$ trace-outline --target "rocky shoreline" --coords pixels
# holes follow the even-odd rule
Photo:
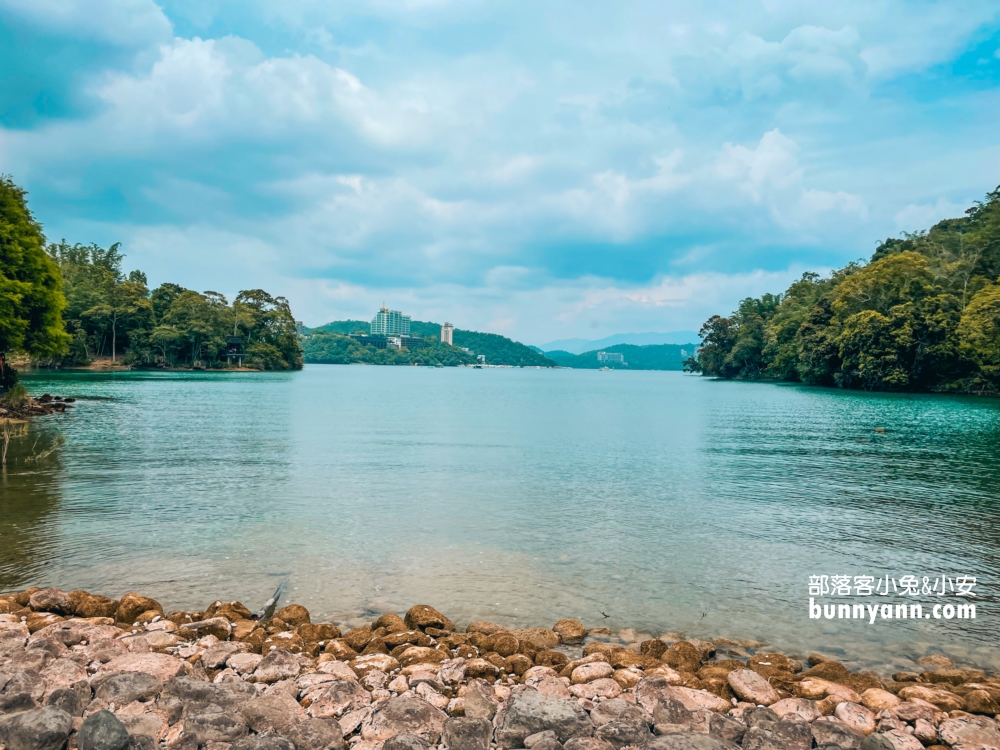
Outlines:
[[[0,750],[429,750],[620,750],[633,747],[648,750],[806,750],[813,748],[1000,750],[1000,675],[956,667],[943,655],[923,658],[924,670],[883,676],[867,671],[853,673],[837,661],[813,654],[804,664],[785,655],[758,650],[762,644],[695,640],[586,627],[578,620],[562,619],[551,627],[511,629],[495,623],[473,622],[461,629],[430,605],[416,605],[402,616],[390,613],[345,632],[332,623],[313,623],[306,608],[294,603],[260,618],[238,602],[217,601],[201,612],[165,611],[157,601],[133,592],[116,599],[79,591],[35,588],[0,596]]]
[[[72,408],[76,400],[72,397],[59,397],[46,393],[36,399],[28,397],[16,403],[9,403],[0,408],[0,419],[25,420],[33,417],[49,415],[55,413],[65,412],[67,408]]]

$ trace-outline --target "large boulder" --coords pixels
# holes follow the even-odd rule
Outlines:
[[[82,724],[76,736],[76,742],[79,750],[123,750],[129,745],[129,734],[123,723],[111,711],[103,710],[90,715]]]
[[[272,683],[287,679],[294,679],[299,673],[301,669],[301,664],[295,655],[284,649],[275,649],[266,654],[254,672],[252,678],[255,682]]]
[[[496,730],[496,741],[501,750],[521,747],[524,739],[532,734],[548,730],[553,730],[562,743],[574,737],[592,735],[594,727],[587,713],[576,700],[545,695],[535,690],[521,690],[511,695]]]
[[[446,720],[442,734],[442,740],[446,750],[489,750],[493,727],[489,720],[464,717],[457,717]]]
[[[735,695],[745,701],[760,705],[768,706],[780,700],[780,695],[769,683],[766,679],[756,672],[748,669],[741,669],[730,672],[727,679],[729,685]]]
[[[586,629],[581,621],[574,619],[561,619],[553,626],[552,630],[556,632],[562,642],[568,644],[577,644],[582,642],[586,635]]]
[[[860,747],[866,736],[839,721],[814,721],[810,726],[810,728],[817,747],[834,746],[847,750],[855,750]]]
[[[7,750],[62,750],[73,727],[73,719],[64,711],[51,706],[18,713],[0,718],[0,744],[4,744]]]
[[[362,738],[374,742],[383,741],[400,734],[412,734],[433,745],[437,744],[442,732],[447,715],[424,700],[413,695],[403,694],[389,699],[384,706],[374,713],[369,722],[362,726]]]
[[[455,628],[451,620],[434,608],[429,605],[421,605],[412,606],[403,619],[407,628],[411,630],[419,629],[423,631],[430,627],[449,631],[453,631]]]
[[[598,728],[595,733],[595,737],[609,743],[617,750],[629,746],[641,746],[646,744],[652,736],[645,722],[616,720],[607,723]]]
[[[34,611],[51,612],[60,615],[69,615],[73,614],[74,607],[69,594],[61,590],[54,588],[47,588],[34,592],[29,599],[29,606]]]
[[[135,701],[149,701],[157,696],[164,683],[154,675],[141,672],[124,672],[93,680],[95,696],[106,703],[114,703],[118,706],[124,706]]]
[[[200,744],[211,742],[231,742],[241,739],[248,734],[247,726],[240,718],[225,712],[214,711],[188,715],[184,721],[185,732],[195,737]]]
[[[112,659],[101,667],[102,672],[139,672],[152,675],[163,681],[168,680],[187,673],[187,664],[176,657],[165,654],[155,653],[130,653]]]
[[[943,722],[939,727],[940,738],[957,750],[970,750],[982,748],[1000,748],[1000,726],[995,720],[982,716],[975,716],[952,719]]]
[[[157,601],[130,591],[120,599],[115,615],[116,623],[127,628],[131,626],[141,614],[150,611],[155,611],[162,615],[163,611],[162,607]]]
[[[344,750],[345,745],[342,731],[337,721],[329,719],[310,718],[299,723],[286,730],[286,737],[294,743],[297,750]]]

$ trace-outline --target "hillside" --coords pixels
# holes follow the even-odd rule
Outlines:
[[[559,366],[580,369],[597,369],[606,366],[616,369],[643,370],[682,370],[684,361],[694,353],[697,344],[692,343],[685,345],[668,344],[640,346],[625,344],[619,344],[599,350],[601,351],[622,353],[627,364],[623,366],[615,363],[598,361],[598,350],[586,352],[578,355],[559,350],[546,352],[546,356],[556,362]]]
[[[455,329],[453,335],[454,347],[440,343],[441,324],[421,321],[411,321],[411,334],[430,340],[430,346],[409,353],[392,350],[378,351],[347,338],[346,334],[361,331],[368,331],[369,323],[362,321],[346,320],[331,322],[319,327],[305,330],[303,349],[306,363],[332,363],[343,364],[357,362],[376,364],[439,364],[450,365],[478,363],[477,355],[485,355],[487,365],[554,367],[555,362],[530,347],[500,335]],[[463,348],[469,349],[470,353],[463,352]]]
[[[925,231],[883,241],[867,264],[853,263],[825,277],[807,272],[785,292],[744,299],[730,316],[713,315],[701,329],[702,346],[686,365],[690,370],[721,378],[782,380],[863,390],[950,391],[1000,395],[1000,229],[1000,187],[969,208],[962,217],[944,220]]]

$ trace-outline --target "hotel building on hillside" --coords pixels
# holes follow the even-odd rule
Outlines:
[[[370,326],[370,335],[375,336],[410,336],[410,330],[411,316],[403,314],[399,311],[389,310],[384,304],[373,319]]]
[[[441,329],[441,342],[445,343],[449,345],[453,345],[453,335],[454,327],[450,322],[445,322]]]

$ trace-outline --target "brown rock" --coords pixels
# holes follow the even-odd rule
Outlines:
[[[487,636],[507,629],[503,626],[498,624],[485,621],[475,621],[468,624],[466,629],[466,633],[469,634],[479,633]]]
[[[560,643],[560,636],[553,630],[542,628],[519,628],[510,631],[518,640],[528,642],[534,645],[538,650],[553,649]]]
[[[75,606],[75,614],[80,617],[87,618],[104,617],[115,618],[118,607],[118,601],[105,596],[90,594],[86,592],[71,592],[71,596],[74,600]]]
[[[611,644],[597,641],[599,642],[593,642],[584,646],[583,653],[584,656],[589,656],[598,653],[603,653],[608,654],[610,659],[610,654],[616,647]]]
[[[533,667],[534,663],[531,658],[523,654],[515,654],[507,658],[508,670],[519,676],[525,674],[527,670]]]
[[[405,645],[415,645],[419,646],[430,647],[433,643],[432,639],[420,631],[414,630],[403,630],[388,634],[383,639],[389,649],[393,649]]]
[[[755,704],[768,706],[780,700],[780,694],[768,683],[766,679],[756,672],[749,669],[731,671],[728,676],[728,683],[733,692],[741,699]]]
[[[336,625],[323,623],[305,623],[295,627],[295,632],[301,637],[304,642],[315,643],[323,642],[324,643],[341,637],[342,635],[340,630]]]
[[[817,702],[806,699],[796,698],[788,698],[777,701],[768,707],[782,719],[792,715],[796,716],[809,723],[814,721],[823,715],[822,712],[818,706]]]
[[[615,648],[610,655],[610,662],[612,667],[616,668],[642,667],[647,665],[644,657],[627,648]]]
[[[569,662],[569,657],[560,652],[546,649],[537,651],[534,661],[536,665],[543,666],[556,667],[560,668]]]
[[[125,594],[120,600],[115,617],[118,624],[125,627],[131,626],[142,613],[154,610],[162,615],[163,611],[162,607],[157,601],[134,592]]]
[[[861,704],[877,714],[882,711],[891,709],[898,705],[902,702],[900,698],[890,692],[876,688],[872,688],[864,691],[861,695]]]
[[[384,640],[380,637],[374,637],[365,647],[362,651],[362,655],[376,653],[388,654],[389,650]]]
[[[346,661],[350,661],[358,656],[358,652],[352,648],[342,639],[334,639],[326,644],[324,651],[325,654],[329,654],[338,660]]]
[[[486,660],[482,658],[472,658],[467,661],[466,666],[466,673],[469,678],[481,678],[494,679],[500,674],[500,668]]]
[[[1000,747],[1000,726],[995,720],[980,716],[975,717],[951,719],[942,723],[938,729],[941,739],[957,750],[976,750],[996,748]]]
[[[415,605],[405,614],[404,623],[408,629],[416,629],[425,630],[428,628],[436,628],[447,631],[454,631],[454,624],[446,617],[434,608],[428,605]]]
[[[207,619],[211,617],[224,617],[231,622],[235,622],[241,620],[249,620],[253,618],[253,613],[239,601],[231,601],[233,602],[222,603],[212,615],[206,612],[205,617]]]
[[[850,675],[849,671],[844,665],[837,661],[829,660],[816,665],[802,673],[804,677],[814,677],[833,682],[839,682]]]
[[[69,595],[64,591],[54,588],[45,588],[37,591],[29,597],[29,607],[34,611],[49,612],[60,615],[69,615],[73,614],[74,608]]]
[[[945,689],[920,685],[911,685],[899,690],[899,696],[905,700],[919,699],[932,704],[947,712],[965,709],[965,703],[961,697]]]
[[[294,679],[302,669],[297,657],[289,651],[277,648],[266,653],[252,675],[252,681],[271,684],[283,680]]]
[[[876,718],[874,713],[870,710],[862,705],[855,703],[842,702],[836,707],[835,712],[836,718],[855,731],[865,735],[873,733],[876,728]]]
[[[212,635],[221,640],[228,640],[232,632],[232,626],[229,620],[223,617],[213,617],[213,618],[185,624],[180,627],[181,630],[188,630],[194,633],[199,637],[207,635]]]
[[[408,630],[403,619],[398,615],[394,613],[387,613],[382,615],[371,624],[373,629],[385,628],[388,633],[394,633]]]
[[[310,616],[308,611],[304,606],[297,604],[291,604],[280,609],[275,612],[275,616],[280,619],[289,626],[293,627],[299,625],[310,622]]]
[[[574,619],[561,619],[554,625],[552,629],[558,636],[563,643],[570,644],[577,644],[582,642],[586,635],[586,629],[581,621]]]
[[[782,654],[772,653],[756,654],[748,659],[746,666],[766,678],[777,676],[786,676],[802,671],[802,663]]]
[[[953,660],[942,654],[930,654],[919,658],[918,663],[924,666],[940,669],[950,669],[955,666]]]
[[[360,678],[371,671],[380,671],[388,673],[400,668],[400,662],[391,656],[383,654],[370,654],[356,657],[349,662],[351,668]]]
[[[164,654],[150,652],[146,653],[127,654],[112,659],[101,667],[101,672],[138,672],[152,675],[165,682],[175,677],[186,675],[187,670],[185,663],[176,657]]]
[[[343,637],[344,642],[353,649],[358,652],[362,651],[367,644],[374,637],[372,629],[368,624],[361,627],[352,629],[345,633]]]
[[[448,657],[441,651],[434,648],[414,646],[409,646],[402,653],[399,658],[399,663],[404,667],[416,664],[423,664],[440,663]]]
[[[31,612],[26,617],[25,624],[28,629],[29,633],[33,634],[38,631],[55,623],[63,621],[63,617],[51,613],[39,612]]]
[[[670,645],[661,658],[664,663],[673,668],[679,671],[696,673],[700,667],[702,660],[702,656],[700,650],[692,644],[686,641],[679,641]]]
[[[985,690],[974,690],[964,695],[965,705],[965,710],[974,714],[987,714],[993,716],[1000,714],[1000,705],[994,700],[989,692]]]
[[[640,643],[640,654],[652,657],[653,658],[660,659],[665,651],[667,650],[667,644],[663,641],[659,639],[650,639]]]
[[[510,656],[519,651],[519,641],[511,632],[502,631],[487,637],[487,640],[483,647],[485,651],[493,651],[504,657]]]
[[[266,636],[261,646],[261,653],[265,655],[276,649],[284,650],[294,654],[304,653],[304,643],[300,636],[291,631],[285,631]]]

